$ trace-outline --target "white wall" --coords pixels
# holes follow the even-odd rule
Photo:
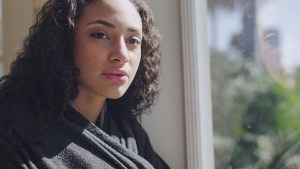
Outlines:
[[[184,116],[184,105],[182,62],[181,38],[180,13],[180,0],[147,0],[148,3],[152,9],[160,32],[162,36],[162,52],[163,56],[162,65],[162,77],[161,84],[162,88],[158,104],[154,108],[152,114],[146,116],[143,120],[143,124],[146,129],[147,130],[154,148],[161,157],[169,164],[172,169],[186,169],[186,160]]]

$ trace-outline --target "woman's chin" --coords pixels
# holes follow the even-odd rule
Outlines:
[[[118,92],[112,93],[106,98],[111,99],[118,99],[122,97],[125,93],[126,92],[119,91]]]
[[[292,74],[290,73],[281,72],[280,74],[271,74],[271,77],[279,84],[284,87],[288,89],[292,89],[295,86],[296,80]]]

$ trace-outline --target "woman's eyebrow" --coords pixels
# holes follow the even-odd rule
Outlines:
[[[104,20],[94,20],[96,21],[89,22],[86,26],[93,24],[100,24],[110,28],[115,28],[116,26],[109,22]]]
[[[142,30],[138,28],[131,27],[127,29],[129,32],[133,32],[142,33]]]
[[[107,21],[103,20],[94,20],[96,21],[89,22],[86,26],[93,24],[100,24],[105,26],[111,28],[115,29],[116,27],[115,25]],[[141,33],[142,31],[141,29],[134,27],[129,27],[127,30],[130,32],[137,32]]]

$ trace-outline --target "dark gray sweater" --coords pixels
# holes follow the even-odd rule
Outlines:
[[[83,116],[70,106],[64,113],[62,117],[48,115],[44,119],[44,125],[39,124],[40,120],[37,115],[25,109],[16,107],[14,112],[17,112],[12,121],[14,127],[8,131],[0,128],[0,168],[5,169],[24,168],[22,169],[51,168],[55,168],[102,169],[167,169],[169,168],[163,160],[154,152],[146,133],[136,118],[130,116],[125,113],[114,113],[107,111],[103,120],[102,129],[86,120]],[[41,133],[37,132],[39,127],[42,127]],[[38,142],[30,138],[36,138],[38,136]],[[24,141],[18,141],[19,139]]]

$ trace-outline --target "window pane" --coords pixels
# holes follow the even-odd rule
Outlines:
[[[300,26],[298,22],[300,1],[294,0],[208,0],[208,24],[211,65],[213,116],[214,130],[215,164],[217,169],[232,168],[269,168],[300,167],[300,147],[297,142],[300,137],[300,30]]]

